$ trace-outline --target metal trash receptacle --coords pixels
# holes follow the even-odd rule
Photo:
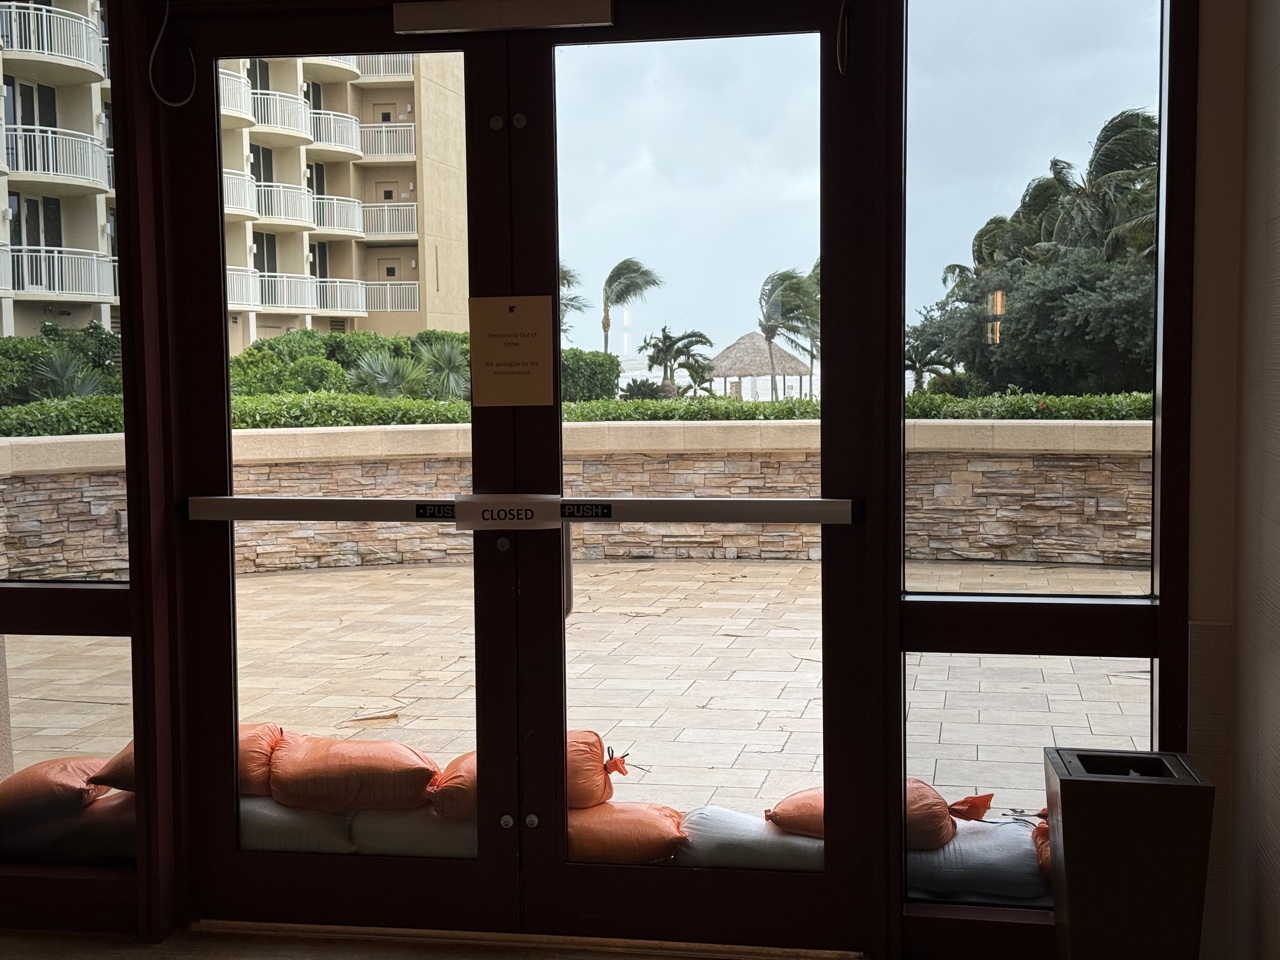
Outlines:
[[[1158,957],[1162,960],[1198,960],[1215,787],[1182,753],[1162,752],[1045,748],[1045,769],[1058,960],[1130,960],[1137,957]]]

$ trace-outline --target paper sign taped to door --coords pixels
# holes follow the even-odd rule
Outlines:
[[[554,404],[554,347],[553,298],[549,296],[503,298],[470,298],[470,340],[472,379],[472,403],[476,406],[533,406]]]

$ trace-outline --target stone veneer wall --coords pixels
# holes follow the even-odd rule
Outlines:
[[[1149,563],[1151,504],[1150,425],[1145,423],[921,421],[907,424],[906,552],[909,559],[978,559],[1135,565]],[[818,426],[811,422],[571,424],[565,426],[566,496],[636,496],[819,496]],[[0,578],[127,578],[125,499],[120,437],[0,439]],[[469,429],[463,425],[236,432],[235,493],[246,495],[432,498],[470,491]],[[440,524],[257,522],[236,525],[236,569],[241,572],[381,564],[466,562],[470,559],[470,537]],[[574,553],[581,558],[819,559],[821,550],[817,526],[795,524],[603,523],[574,524]]]

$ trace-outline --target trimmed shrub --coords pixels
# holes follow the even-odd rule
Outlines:
[[[587,351],[576,348],[567,348],[562,351],[561,380],[561,397],[566,402],[575,402],[597,400],[613,400],[618,394],[618,380],[622,373],[621,360],[613,354],[596,351]]]
[[[434,346],[440,343],[449,343],[461,349],[469,355],[470,342],[468,333],[464,332],[433,329],[429,329],[418,332],[410,339],[415,348],[419,347],[426,348]]]
[[[331,333],[323,335],[320,339],[324,342],[327,358],[340,364],[344,369],[349,371],[355,367],[361,357],[370,352],[386,352],[395,358],[407,358],[412,356],[412,348],[410,340],[405,337],[389,337],[370,331],[353,331],[348,333]]]
[[[250,346],[247,351],[261,350],[269,352],[286,364],[290,364],[305,357],[326,358],[326,345],[320,334],[313,330],[302,329],[289,332],[280,336],[259,340]]]
[[[35,377],[37,368],[54,354],[54,343],[43,338],[15,337],[0,338],[0,401],[7,403],[22,403],[32,398],[29,386]]]
[[[321,391],[338,392],[346,392],[348,385],[348,378],[342,367],[337,363],[321,356],[305,355],[295,360],[286,368],[278,393],[304,393]]]
[[[391,398],[328,392],[234,397],[232,401],[232,425],[234,429],[354,426],[406,424],[470,423],[471,406],[463,401],[448,402],[397,397]]]
[[[590,401],[562,404],[563,418],[566,422],[615,421],[653,421],[676,420],[693,421],[716,420],[778,420],[817,419],[819,415],[819,402],[806,399],[790,398],[778,402],[758,401],[742,401],[735,398],[696,398]]]
[[[74,435],[120,433],[124,431],[123,398],[118,395],[97,395],[95,396],[42,400],[11,407],[0,407],[0,436],[13,437]]]
[[[121,350],[120,336],[97,323],[91,323],[82,328],[71,328],[61,327],[49,320],[41,325],[40,338],[54,344],[63,344],[72,353],[80,358],[93,369],[104,370],[117,366],[115,360]]]
[[[280,391],[286,368],[285,363],[272,351],[254,346],[231,358],[229,366],[230,384],[233,395],[252,395],[276,393]]]
[[[1059,396],[1011,392],[1004,394],[963,398],[941,394],[919,393],[907,395],[905,404],[906,418],[911,419],[999,419],[1084,420],[1150,420],[1153,415],[1153,395],[1149,393],[1130,393],[1103,395]]]

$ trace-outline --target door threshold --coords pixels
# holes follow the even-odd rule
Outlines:
[[[552,951],[573,951],[586,960],[595,955],[616,960],[627,957],[674,956],[736,960],[863,960],[862,952],[794,949],[762,946],[720,945],[643,940],[622,940],[529,934],[423,930],[406,928],[360,927],[210,920],[193,922],[188,929],[194,932],[248,935],[301,937],[480,947],[504,947]]]

